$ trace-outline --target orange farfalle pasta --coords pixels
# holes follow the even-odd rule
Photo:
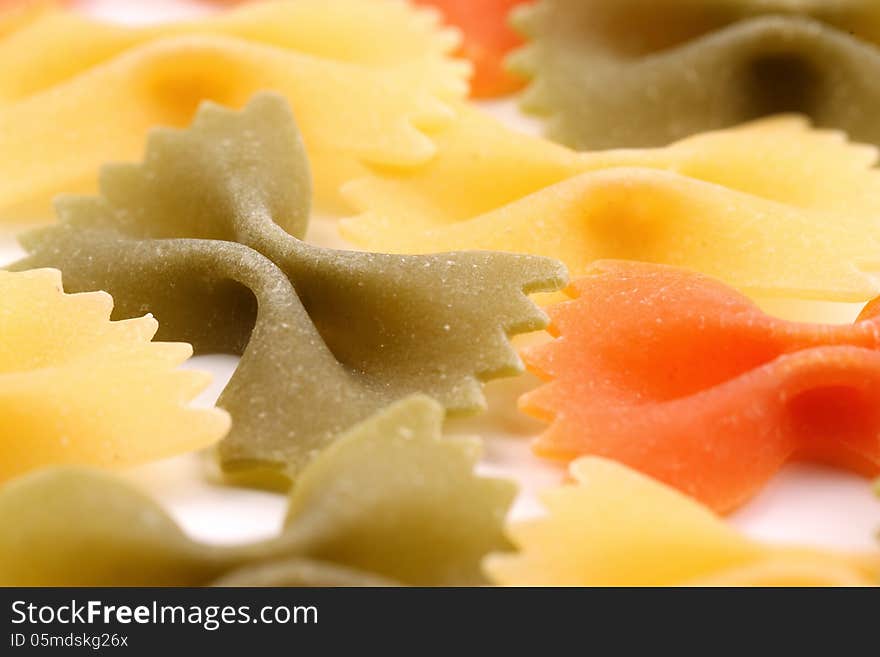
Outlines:
[[[852,326],[792,323],[769,316],[741,294],[712,279],[681,269],[644,263],[607,261],[597,263],[587,276],[574,282],[570,291],[577,298],[550,307],[551,331],[558,339],[526,350],[523,356],[530,370],[550,382],[520,398],[523,411],[552,424],[535,442],[536,453],[565,461],[584,454],[613,458],[677,488],[720,512],[729,512],[752,497],[786,461],[798,459],[827,463],[868,476],[880,475],[880,304],[870,304]]]
[[[462,54],[474,63],[475,69],[472,85],[472,96],[484,98],[498,96],[513,92],[524,85],[525,79],[505,69],[504,60],[508,53],[523,43],[523,38],[510,26],[509,17],[514,8],[527,3],[521,0],[434,0],[416,0],[416,4],[438,7],[450,23],[460,28],[464,36]]]

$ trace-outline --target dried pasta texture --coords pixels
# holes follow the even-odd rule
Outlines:
[[[712,0],[704,3],[685,0],[545,0],[518,13],[519,27],[531,40],[530,46],[514,55],[513,68],[533,81],[523,100],[523,108],[546,117],[549,136],[578,149],[659,146],[690,135],[782,112],[807,113],[819,126],[843,129],[858,140],[880,145],[880,131],[874,118],[880,108],[880,49],[880,7],[871,0]]]
[[[474,411],[484,406],[481,381],[522,371],[521,362],[506,336],[543,327],[547,319],[524,293],[559,288],[566,278],[562,265],[547,259],[490,252],[448,253],[425,256],[396,256],[321,249],[300,241],[309,217],[309,173],[304,149],[287,104],[278,95],[262,94],[239,113],[206,103],[189,130],[160,129],[152,133],[143,164],[104,167],[99,197],[70,197],[59,202],[60,223],[28,234],[22,241],[31,255],[13,267],[55,266],[64,271],[66,283],[74,290],[104,289],[114,294],[118,318],[150,311],[160,320],[160,338],[187,340],[199,351],[242,354],[241,362],[217,404],[233,414],[233,427],[219,448],[225,470],[264,484],[283,485],[338,434],[390,402],[420,391],[435,397],[454,412]]]
[[[510,548],[503,534],[504,517],[516,491],[510,482],[478,477],[472,471],[480,451],[478,442],[442,438],[440,431],[444,414],[442,406],[426,397],[416,396],[393,405],[354,428],[308,466],[292,492],[284,528],[277,537],[258,543],[233,547],[215,547],[194,542],[153,502],[118,479],[86,469],[62,468],[41,471],[8,484],[0,493],[0,516],[6,528],[0,538],[0,585],[107,585],[342,586],[405,584],[428,586],[472,585],[485,583],[479,564],[486,553]]]
[[[434,17],[395,1],[305,0],[254,5],[213,19],[148,28],[131,28],[95,23],[74,13],[50,12],[0,41],[0,153],[0,219],[19,221],[51,219],[51,198],[61,192],[93,193],[98,185],[94,174],[103,162],[134,160],[141,153],[148,130],[155,125],[187,126],[200,102],[207,99],[238,109],[259,90],[272,90],[284,95],[295,110],[314,169],[318,201],[328,208],[335,207],[339,185],[360,170],[363,162],[402,166],[425,162],[435,150],[427,133],[441,127],[452,114],[447,102],[466,95],[468,65],[446,55],[456,44],[456,36],[437,26]]]
[[[444,61],[461,40],[453,30],[440,29],[437,17],[428,12],[414,10],[399,0],[271,0],[189,21],[134,26],[101,21],[76,11],[60,9],[32,13],[30,22],[21,24],[0,41],[0,59],[5,62],[0,74],[0,103],[4,104],[20,100],[55,86],[130,49],[163,38],[190,35],[225,36],[336,61],[376,67],[394,67],[410,63],[434,63]],[[447,80],[452,84],[467,71],[461,68],[458,75]]]
[[[579,154],[546,141],[514,133],[490,117],[462,107],[455,123],[437,135],[438,156],[426,165],[409,170],[379,169],[347,185],[344,191],[358,215],[341,223],[344,236],[367,249],[411,253],[450,249],[492,249],[544,255],[563,260],[573,275],[583,274],[594,260],[605,258],[642,260],[697,269],[757,297],[864,302],[880,294],[877,217],[880,212],[880,175],[875,168],[877,149],[848,142],[838,133],[811,129],[800,117],[782,117],[697,136],[662,149],[626,150]]]
[[[523,79],[505,69],[504,61],[507,54],[522,43],[522,39],[508,22],[513,9],[524,4],[524,0],[481,0],[477,2],[470,0],[416,0],[417,4],[436,7],[450,23],[460,28],[464,36],[461,53],[474,63],[475,69],[471,85],[472,96],[479,98],[488,98],[511,93],[522,86]]]
[[[870,305],[855,324],[834,326],[793,323],[769,317],[743,296],[716,281],[688,271],[642,263],[604,261],[570,287],[574,299],[549,308],[554,341],[530,348],[523,355],[529,368],[549,383],[523,396],[520,406],[528,413],[552,423],[535,443],[537,453],[562,460],[592,454],[618,460],[687,493],[719,512],[729,511],[752,497],[785,462],[796,459],[827,463],[870,476],[880,475],[880,324],[877,304]]]
[[[486,570],[494,584],[514,586],[867,586],[880,584],[880,554],[853,555],[797,546],[764,545],[740,535],[707,509],[681,493],[617,463],[588,456],[571,464],[572,483],[541,494],[547,514],[543,517],[510,525],[507,532],[520,552],[507,555],[491,555],[486,562]]]
[[[112,298],[103,292],[70,295],[63,293],[60,272],[46,269],[16,273],[0,272],[0,481],[49,464],[71,464],[122,467],[168,457],[215,443],[229,428],[229,418],[224,411],[193,409],[186,405],[209,382],[207,374],[175,369],[193,353],[188,344],[150,342],[158,327],[151,316],[111,323]]]

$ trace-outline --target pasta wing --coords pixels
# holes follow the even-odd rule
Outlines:
[[[510,586],[841,586],[876,585],[880,579],[880,554],[852,555],[793,546],[774,546],[759,544],[733,531],[711,512],[680,493],[619,464],[599,458],[581,458],[570,466],[573,483],[542,493],[546,516],[510,525],[507,531],[520,552],[488,557],[484,567],[494,583]]]
[[[8,524],[0,535],[0,583],[5,586],[111,586],[115,585],[148,586],[194,585],[221,575],[230,557],[221,551],[216,553],[191,541],[165,512],[148,497],[105,472],[68,467],[41,470],[6,484],[0,491],[0,515]]]
[[[472,83],[472,96],[480,98],[488,98],[503,95],[517,90],[523,84],[521,79],[504,69],[504,57],[523,41],[509,24],[509,15],[514,8],[524,3],[524,0],[482,0],[476,3],[470,0],[416,0],[417,4],[436,7],[449,22],[462,30],[464,38],[462,52],[476,66]]]
[[[428,64],[445,61],[461,40],[453,30],[440,29],[436,15],[414,9],[399,0],[295,0],[270,0],[211,15],[195,20],[144,25],[129,25],[100,21],[81,12],[59,9],[29,12],[29,21],[22,20],[15,30],[9,28],[5,39],[0,40],[0,58],[4,63],[0,76],[0,105],[16,102],[62,83],[131,49],[159,39],[191,35],[223,36],[279,48],[328,60],[382,68],[411,63]],[[448,85],[448,91],[459,95],[466,68],[449,65],[447,78],[437,80],[439,91]]]
[[[352,430],[310,464],[292,491],[285,527],[277,537],[258,543],[232,547],[213,547],[193,542],[155,503],[120,480],[98,472],[73,468],[45,470],[12,482],[0,491],[0,516],[7,529],[0,536],[0,585],[120,585],[332,586],[408,584],[449,585],[483,583],[479,564],[486,553],[508,547],[501,528],[515,489],[510,483],[477,477],[472,470],[480,448],[477,443],[442,439],[440,432],[444,409],[427,397],[416,396],[393,405]]]
[[[477,441],[441,437],[443,409],[430,399],[418,397],[399,402],[355,429],[322,454],[299,480],[291,496],[286,523],[290,536],[309,556],[342,563],[406,583],[425,586],[474,585],[485,583],[480,571],[480,559],[489,551],[507,548],[501,529],[507,511],[515,495],[515,486],[508,481],[478,477],[472,473],[482,449]]]
[[[338,185],[363,171],[363,162],[408,166],[429,160],[435,149],[427,133],[447,122],[452,114],[447,102],[466,94],[466,66],[441,55],[450,38],[439,31],[434,38],[427,19],[397,3],[367,2],[351,18],[367,13],[373,19],[358,22],[362,31],[350,36],[356,26],[346,19],[339,26],[346,40],[331,48],[305,28],[316,21],[327,23],[331,14],[317,9],[315,2],[278,4],[278,11],[294,11],[290,4],[311,15],[301,28],[291,28],[303,45],[299,50],[231,35],[237,30],[204,30],[149,40],[104,59],[49,88],[0,107],[0,219],[20,221],[49,219],[52,198],[60,192],[95,193],[97,168],[107,161],[131,161],[141,153],[148,129],[156,125],[187,126],[203,99],[240,109],[259,90],[272,90],[285,96],[294,109],[307,146],[314,173],[317,200],[329,209],[338,206]],[[388,42],[386,30],[410,22],[414,27],[402,41],[411,48],[368,46],[373,41]],[[28,71],[33,51],[12,44],[16,57]],[[97,47],[103,40],[90,41],[77,28],[70,38],[84,38],[83,48]],[[44,57],[54,59],[63,49],[44,48]],[[352,48],[334,57],[334,50],[344,44]],[[425,41],[418,54],[412,50],[415,40]],[[400,56],[396,65],[379,65]],[[336,0],[344,10],[351,0]],[[74,61],[61,54],[64,63]]]
[[[558,339],[524,351],[527,366],[549,383],[523,396],[520,406],[528,413],[552,423],[534,445],[541,454],[565,460],[588,454],[613,458],[681,490],[722,513],[750,499],[785,462],[795,459],[828,463],[869,476],[880,474],[880,415],[876,411],[880,393],[880,348],[877,313],[870,308],[857,323],[847,326],[800,324],[769,317],[745,298],[720,283],[688,271],[641,263],[603,262],[571,286],[574,299],[550,308],[551,330]]]
[[[457,120],[437,136],[438,156],[428,164],[409,170],[382,168],[346,186],[344,195],[360,214],[341,223],[343,235],[366,248],[402,252],[425,252],[452,248],[505,250],[560,258],[575,276],[583,273],[593,260],[603,258],[636,259],[697,269],[757,296],[839,301],[866,301],[880,292],[876,272],[880,191],[875,148],[847,142],[839,133],[811,130],[802,119],[787,116],[693,137],[663,149],[625,150],[578,154],[536,138],[517,134],[476,111],[462,109]]]
[[[126,466],[164,458],[210,445],[226,434],[230,420],[224,411],[188,408],[187,403],[208,384],[208,375],[175,369],[193,353],[189,344],[150,342],[158,327],[152,316],[111,323],[112,299],[106,293],[64,294],[59,271],[38,270],[18,273],[0,272],[0,414],[0,481],[49,464],[82,464],[110,467]]]

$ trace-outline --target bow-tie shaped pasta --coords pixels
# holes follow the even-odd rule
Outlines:
[[[544,0],[517,13],[518,26],[533,42],[511,58],[512,69],[534,80],[523,98],[523,108],[546,117],[550,137],[578,149],[657,146],[700,132],[726,127],[767,115],[792,111],[807,114],[820,126],[844,129],[857,140],[880,144],[880,129],[875,118],[880,108],[880,9],[874,0],[711,0],[703,3],[686,0]]]
[[[487,557],[485,569],[494,583],[511,586],[867,586],[880,584],[880,554],[855,555],[803,547],[760,544],[734,531],[710,511],[675,490],[616,463],[588,456],[571,464],[572,484],[544,492],[541,496],[548,515],[529,521],[513,523],[507,533],[521,552]]]
[[[0,104],[0,220],[45,220],[51,217],[51,199],[60,192],[94,193],[96,169],[104,162],[134,160],[142,150],[146,134],[153,125],[186,126],[204,99],[239,109],[257,91],[270,90],[283,94],[291,103],[304,136],[315,175],[317,201],[331,209],[337,202],[338,185],[363,171],[363,162],[409,167],[431,158],[435,147],[425,132],[443,125],[452,114],[447,102],[466,95],[468,64],[450,59],[445,53],[456,46],[454,37],[434,25],[431,17],[398,2],[341,0],[311,1],[245,8],[240,15],[180,26],[136,29],[95,25],[73,15],[54,14],[0,41],[0,84],[15,101]],[[36,46],[58,32],[76,56],[56,43]]]
[[[643,263],[603,262],[571,286],[574,299],[549,308],[551,331],[558,339],[526,350],[523,355],[529,369],[550,382],[520,398],[524,411],[552,423],[534,444],[538,454],[567,460],[582,455],[596,455],[616,459],[687,493],[719,512],[728,512],[752,497],[787,460],[804,459],[828,463],[869,476],[880,475],[880,306],[870,305],[855,324],[848,326],[798,324],[770,317],[741,295],[718,282],[689,271]]]
[[[347,185],[344,194],[361,215],[342,221],[343,235],[369,249],[402,252],[426,252],[452,248],[505,250],[556,257],[564,261],[573,275],[583,273],[596,258],[620,258],[671,264],[700,270],[757,296],[839,301],[866,301],[880,294],[880,282],[875,273],[880,267],[880,174],[873,166],[877,159],[876,148],[848,143],[837,133],[813,130],[797,117],[782,117],[691,138],[663,149],[627,150],[579,154],[540,139],[514,133],[490,117],[461,107],[457,121],[436,136],[438,156],[425,165],[404,171],[383,169]]]
[[[415,10],[399,0],[271,0],[194,20],[137,26],[105,22],[75,11],[50,9],[37,14],[0,42],[0,61],[5,62],[0,72],[0,105],[17,101],[61,83],[127,50],[157,39],[186,35],[215,35],[236,38],[341,62],[380,67],[391,67],[422,61],[444,61],[460,40],[454,31],[438,29],[438,19],[432,13]]]
[[[504,59],[509,52],[522,43],[522,39],[509,24],[509,15],[514,8],[523,4],[525,0],[481,0],[477,2],[470,0],[415,0],[417,4],[436,7],[441,10],[445,19],[462,30],[463,40],[462,54],[474,63],[474,75],[471,85],[472,96],[484,98],[497,96],[512,92],[522,86],[522,79],[505,70]]]
[[[479,564],[486,553],[510,547],[503,535],[503,521],[516,489],[508,481],[478,477],[472,472],[480,451],[479,442],[441,437],[443,408],[428,398],[416,396],[396,404],[354,428],[312,462],[293,487],[283,530],[277,537],[254,544],[232,547],[209,546],[192,541],[157,504],[120,481],[100,473],[77,469],[50,469],[16,480],[0,491],[0,585],[155,586],[163,585],[286,586],[348,586],[399,583],[424,586],[474,585],[484,583]]]
[[[70,295],[63,293],[59,271],[39,270],[16,273],[0,271],[0,468],[0,481],[48,464],[83,464],[111,467],[121,467],[163,458],[210,445],[220,439],[229,428],[229,418],[223,411],[187,408],[185,404],[207,385],[208,375],[175,369],[193,353],[190,345],[150,342],[158,326],[151,316],[111,323],[112,299],[104,292]]]
[[[472,411],[484,405],[480,381],[521,371],[521,363],[506,336],[543,327],[547,318],[523,293],[558,289],[566,279],[563,265],[547,259],[491,252],[448,253],[425,256],[397,256],[317,248],[301,241],[309,216],[309,164],[286,101],[273,94],[261,94],[239,113],[206,103],[188,130],[158,129],[151,134],[143,165],[112,165],[101,170],[101,197],[69,197],[58,202],[59,224],[27,234],[22,240],[30,255],[13,268],[55,266],[64,272],[66,284],[73,290],[107,289],[114,296],[118,318],[151,312],[160,320],[160,337],[190,341],[198,352],[242,353],[241,362],[218,403],[233,415],[233,429],[219,447],[225,469],[282,485],[342,431],[392,401],[419,391],[432,395],[453,411]]]

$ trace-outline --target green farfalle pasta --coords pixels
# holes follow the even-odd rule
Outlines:
[[[516,490],[512,482],[475,476],[473,469],[481,451],[477,441],[441,437],[444,408],[428,397],[417,395],[394,404],[350,430],[309,465],[292,489],[284,528],[277,537],[254,544],[230,547],[211,546],[192,541],[157,504],[119,479],[98,471],[74,468],[46,469],[11,482],[0,493],[0,585],[52,585],[119,586],[125,585],[330,586],[405,584],[427,586],[476,585],[484,583],[479,561],[490,551],[510,549],[501,527]]]
[[[115,296],[115,318],[153,313],[161,324],[157,339],[190,341],[197,353],[218,352],[242,354],[241,362],[217,404],[231,413],[234,426],[219,446],[221,463],[230,476],[261,485],[283,486],[341,432],[391,402],[417,392],[433,396],[454,412],[472,411],[484,405],[480,381],[521,371],[521,363],[506,336],[543,327],[547,318],[524,293],[556,289],[565,281],[563,265],[549,259],[489,252],[461,252],[422,256],[385,255],[318,248],[300,241],[309,218],[310,181],[304,148],[285,100],[273,94],[261,94],[239,113],[206,102],[189,130],[158,129],[152,132],[143,164],[106,166],[101,173],[101,197],[67,197],[58,202],[59,224],[24,235],[21,242],[31,254],[12,268],[54,267],[62,270],[70,292],[103,289]]]
[[[97,170],[104,162],[137,160],[149,129],[155,125],[188,126],[201,100],[211,100],[239,110],[255,92],[272,90],[285,96],[295,110],[314,173],[315,202],[328,211],[339,211],[338,186],[363,170],[366,163],[388,166],[413,166],[429,160],[433,152],[431,134],[446,125],[452,113],[448,103],[466,96],[469,64],[450,57],[458,42],[456,33],[439,25],[439,18],[402,0],[275,0],[190,21],[143,26],[120,25],[88,19],[82,12],[44,11],[0,40],[0,223],[43,222],[52,217],[51,200],[60,192],[92,194],[97,190]]]
[[[578,149],[660,146],[700,132],[732,126],[758,117],[783,112],[807,113],[818,126],[844,129],[855,140],[880,144],[880,49],[880,4],[869,0],[566,0],[542,0],[537,6],[524,9],[517,18],[521,28],[532,40],[531,46],[514,56],[511,66],[534,80],[522,103],[525,109],[547,116],[550,137]]]

